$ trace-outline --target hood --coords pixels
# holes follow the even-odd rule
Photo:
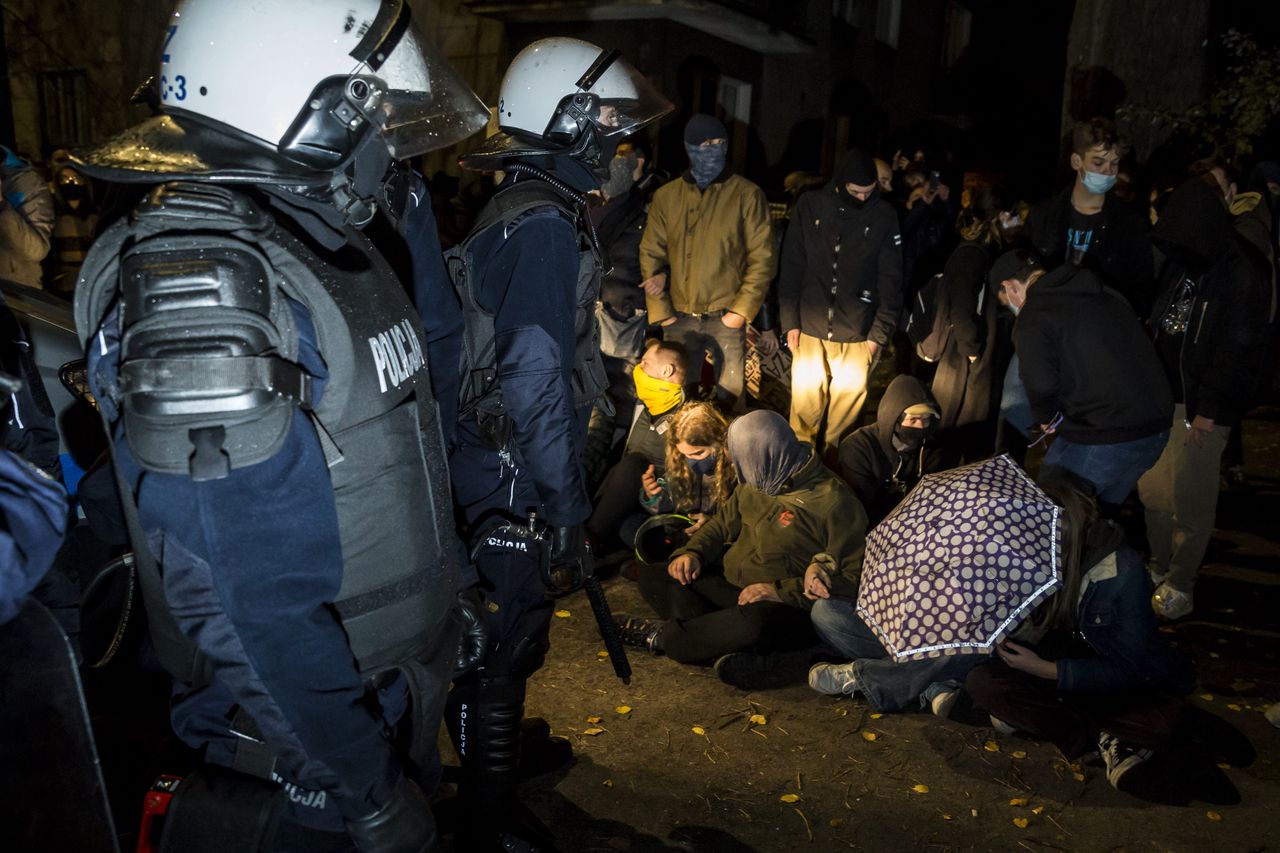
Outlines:
[[[772,496],[781,494],[795,475],[813,458],[813,448],[797,439],[786,419],[777,413],[767,410],[756,410],[740,417],[730,425],[727,436],[727,449],[736,467],[739,481]]]
[[[1202,181],[1192,180],[1185,183],[1173,192],[1161,211],[1158,221],[1150,237],[1160,250],[1195,274],[1202,273],[1219,261],[1227,252],[1233,241],[1233,232],[1228,213],[1219,193]]]
[[[1068,264],[1059,267],[1040,277],[1027,291],[1027,303],[1032,304],[1033,300],[1046,298],[1051,295],[1097,295],[1102,292],[1104,285],[1103,279],[1089,270]]]
[[[940,408],[933,396],[916,377],[908,375],[899,375],[893,379],[887,388],[877,408],[876,430],[877,438],[886,458],[893,460],[898,454],[892,443],[894,428],[901,420],[903,414],[908,408],[918,405],[929,405],[934,412],[935,420],[940,417]]]

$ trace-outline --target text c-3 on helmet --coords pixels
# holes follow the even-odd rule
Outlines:
[[[526,47],[513,59],[503,79],[497,113],[499,132],[462,158],[462,166],[479,172],[500,169],[502,160],[545,154],[569,154],[592,168],[606,167],[617,141],[671,112],[675,108],[616,51],[606,51],[588,42],[564,36],[539,40]]]
[[[157,83],[161,114],[77,158],[94,174],[121,182],[177,178],[306,186],[325,184],[374,133],[395,160],[453,145],[486,125],[487,108],[438,51],[413,25],[407,0],[274,0],[268,3],[227,2],[223,0],[179,0],[165,34]]]

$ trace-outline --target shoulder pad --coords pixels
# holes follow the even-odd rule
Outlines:
[[[134,210],[132,219],[138,226],[181,229],[188,224],[202,229],[231,230],[256,230],[268,224],[269,218],[248,195],[226,186],[193,182],[170,182],[156,186]]]

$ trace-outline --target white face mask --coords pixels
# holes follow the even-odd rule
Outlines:
[[[1115,184],[1118,177],[1114,175],[1104,175],[1101,173],[1085,170],[1082,182],[1085,189],[1092,194],[1101,195],[1107,193]]]

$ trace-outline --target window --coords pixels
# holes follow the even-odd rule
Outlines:
[[[37,80],[41,127],[42,145],[46,152],[85,144],[92,141],[91,114],[89,108],[87,72],[82,69],[37,72]]]
[[[893,48],[897,48],[898,44],[901,20],[902,0],[878,0],[876,23],[876,39]]]

